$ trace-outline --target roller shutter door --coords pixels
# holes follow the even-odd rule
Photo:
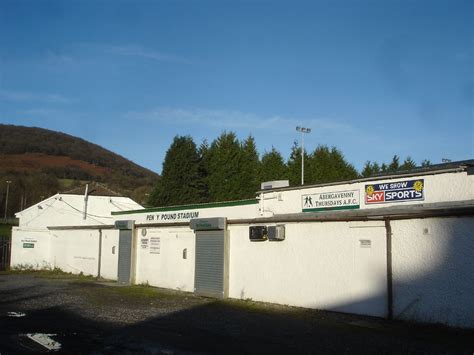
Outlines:
[[[196,246],[195,269],[195,293],[199,295],[221,298],[225,297],[225,244],[224,231],[221,230],[217,231],[196,231]]]
[[[120,284],[129,285],[131,281],[131,267],[132,245],[132,230],[119,230],[119,239],[118,262],[118,283]]]

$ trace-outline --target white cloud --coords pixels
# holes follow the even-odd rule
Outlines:
[[[166,53],[161,52],[150,49],[145,48],[141,46],[135,45],[127,45],[123,46],[104,46],[104,48],[107,52],[119,55],[128,56],[134,56],[157,61],[188,63],[189,61],[186,59],[172,54]]]
[[[42,93],[38,93],[23,91],[0,90],[0,100],[13,101],[31,102],[35,102],[54,103],[65,104],[73,102],[73,100],[58,94]]]
[[[266,117],[255,114],[232,110],[214,109],[190,109],[176,108],[158,107],[147,111],[132,111],[127,113],[126,117],[131,119],[172,124],[196,124],[223,129],[239,129],[268,130],[286,132],[290,130],[294,130],[296,126],[301,125],[312,128],[314,130],[353,132],[354,128],[347,124],[333,119],[323,118],[314,118],[300,119],[278,116],[272,116]]]
[[[75,61],[73,57],[72,56],[50,50],[49,49],[46,53],[45,58],[48,63],[56,65],[67,65],[75,63]]]
[[[24,115],[43,116],[50,116],[58,113],[58,111],[53,109],[41,108],[32,108],[30,109],[22,110],[17,112],[17,114]]]

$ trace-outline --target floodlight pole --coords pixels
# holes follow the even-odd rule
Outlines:
[[[5,207],[4,220],[7,221],[7,215],[8,203],[9,191],[9,187],[12,181],[8,180],[6,182],[6,196]]]
[[[312,129],[298,126],[297,125],[296,129],[299,132],[301,132],[301,138],[302,136],[301,142],[302,150],[302,154],[301,173],[301,185],[304,185],[304,133],[310,133]]]

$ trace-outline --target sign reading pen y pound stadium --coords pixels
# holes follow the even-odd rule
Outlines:
[[[302,211],[307,212],[328,211],[333,210],[358,209],[360,206],[359,190],[352,190],[350,191],[329,192],[321,193],[317,193],[305,195],[302,195]]]
[[[366,204],[390,203],[397,202],[424,200],[424,179],[418,179],[416,180],[409,180],[391,183],[374,184],[365,186],[365,200]]]

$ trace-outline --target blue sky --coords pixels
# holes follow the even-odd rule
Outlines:
[[[0,122],[59,130],[89,140],[160,173],[165,153],[175,135],[191,135],[198,145],[204,138],[211,142],[224,130],[236,132],[239,138],[254,135],[260,153],[276,148],[287,158],[294,140],[301,140],[294,127],[302,125],[313,129],[305,138],[305,148],[312,151],[319,143],[338,147],[359,170],[366,160],[389,161],[393,155],[410,156],[418,162],[426,158],[437,164],[443,158],[458,160],[474,158],[474,1],[356,1],[206,1],[42,1],[0,0]]]

